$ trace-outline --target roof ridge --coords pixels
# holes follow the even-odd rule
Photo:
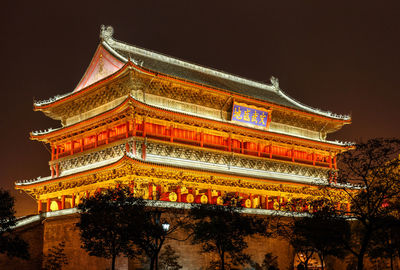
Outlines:
[[[113,30],[112,26],[106,26],[102,25],[100,36],[102,44],[113,50],[116,54],[121,60],[128,61],[128,59],[119,54],[115,49],[123,50],[129,52],[124,47],[114,48],[114,46],[124,46],[136,49],[136,53],[158,60],[167,60],[162,62],[168,62],[171,64],[183,66],[190,69],[203,72],[211,75],[215,75],[234,81],[249,85],[250,86],[258,87],[268,91],[278,93],[280,89],[277,89],[272,81],[274,77],[271,77],[271,84],[266,83],[246,78],[239,75],[232,74],[219,69],[203,66],[195,63],[162,53],[140,47],[140,46],[129,44],[126,42],[118,40],[113,37],[114,30]],[[169,60],[175,61],[171,63]]]
[[[333,113],[330,111],[326,111],[316,108],[314,108],[299,101],[291,97],[279,87],[279,80],[272,76],[270,79],[271,84],[256,81],[215,69],[203,66],[161,53],[142,48],[113,38],[114,30],[112,26],[107,26],[101,25],[100,35],[101,43],[117,57],[125,62],[129,60],[122,55],[117,50],[123,51],[129,54],[130,50],[139,55],[173,65],[182,67],[209,75],[216,76],[220,78],[235,82],[267,91],[278,95],[295,105],[306,111],[315,113],[335,119],[345,120],[349,120],[352,118],[348,115],[342,115]],[[138,63],[140,67],[144,63]]]

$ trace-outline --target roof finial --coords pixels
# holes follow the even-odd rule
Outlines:
[[[279,82],[278,78],[277,78],[273,76],[271,76],[270,81],[272,85],[275,90],[275,91],[279,91],[280,90],[279,86]]]
[[[112,38],[112,36],[114,32],[113,28],[114,27],[110,26],[101,25],[100,36],[101,39],[103,40],[107,40],[111,38]]]

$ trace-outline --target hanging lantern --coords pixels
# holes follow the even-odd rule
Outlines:
[[[221,205],[225,204],[224,203],[224,201],[222,197],[220,196],[213,196],[211,200],[212,202],[212,204]]]
[[[192,194],[188,193],[186,194],[182,194],[181,198],[182,200],[182,202],[191,203],[195,202],[194,201],[194,196]]]
[[[251,200],[249,199],[243,199],[240,201],[240,205],[243,207],[247,208],[251,208]]]
[[[207,196],[203,194],[204,195],[197,195],[194,200],[196,204],[197,203],[206,204],[208,203],[208,198]]]
[[[177,194],[174,192],[165,192],[167,193],[163,193],[160,199],[160,200],[165,201],[169,201],[173,202],[177,201]]]

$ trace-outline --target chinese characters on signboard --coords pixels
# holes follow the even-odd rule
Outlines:
[[[233,121],[250,124],[251,125],[262,127],[267,127],[269,112],[265,110],[259,108],[257,109],[245,104],[238,103],[234,103],[233,107],[232,116],[231,120]]]

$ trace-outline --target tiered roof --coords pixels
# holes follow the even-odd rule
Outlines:
[[[100,35],[101,41],[86,72],[74,91],[45,101],[34,102],[35,110],[40,110],[50,117],[61,120],[61,115],[56,108],[62,106],[66,107],[87,94],[97,91],[98,87],[122,77],[132,70],[136,70],[154,76],[161,76],[199,87],[203,87],[221,93],[228,93],[235,98],[239,98],[260,104],[272,104],[277,108],[283,108],[293,112],[297,112],[311,118],[318,118],[326,126],[325,122],[332,125],[331,131],[351,122],[350,116],[335,114],[310,107],[299,102],[290,97],[281,90],[277,79],[271,77],[271,84],[261,83],[212,69],[204,67],[118,41],[113,38],[113,30],[111,26],[106,27],[102,26]],[[85,128],[90,128],[104,122],[106,118],[115,113],[119,113],[132,107],[145,111],[157,113],[161,112],[173,120],[183,117],[192,123],[200,123],[205,127],[218,125],[221,130],[232,132],[239,127],[234,122],[217,119],[209,119],[200,115],[193,115],[183,112],[175,112],[138,100],[133,94],[128,94],[110,108],[92,117],[87,117],[83,121],[74,122],[58,129],[41,132],[32,132],[31,138],[49,143],[61,136],[75,136],[77,132],[83,132]],[[240,129],[254,137],[272,139],[278,138],[289,139],[294,144],[319,147],[323,149],[332,149],[336,152],[345,151],[347,144],[303,137],[269,130],[258,130],[240,125]],[[120,160],[125,159],[141,163],[146,162],[126,154],[122,156],[94,164],[63,172],[58,176],[61,178],[80,173],[84,171],[99,169],[112,164],[119,164]],[[312,183],[317,179],[311,177],[301,177],[284,173],[267,175],[265,171],[258,172],[254,170],[253,177],[274,179]],[[172,166],[176,160],[168,160],[163,157],[148,155],[148,161],[154,164],[163,164],[167,166]],[[239,168],[219,168],[215,165],[214,171],[219,171],[229,174],[246,175],[245,169]],[[180,160],[179,164],[186,164],[188,168],[200,170],[204,164]],[[53,179],[49,177],[24,183],[18,183],[19,186],[28,186]]]
[[[322,116],[333,119],[341,120],[345,122],[350,122],[352,118],[348,115],[340,115],[307,106],[297,101],[289,96],[280,89],[278,79],[271,77],[271,84],[262,83],[247,79],[241,77],[191,63],[135,46],[124,43],[113,38],[113,28],[110,26],[102,26],[100,34],[101,42],[85,74],[73,92],[63,95],[57,96],[46,101],[39,101],[34,104],[37,110],[40,110],[66,98],[107,77],[119,70],[125,64],[131,61],[137,66],[155,73],[159,73],[191,83],[238,94],[242,96],[263,101]]]

